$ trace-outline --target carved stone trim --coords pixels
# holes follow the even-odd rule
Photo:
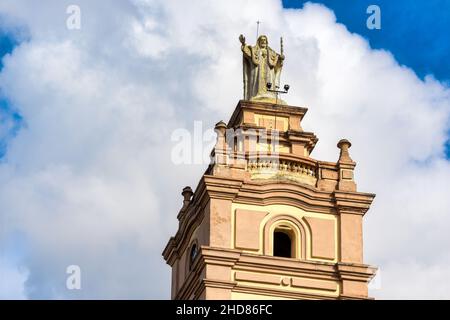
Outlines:
[[[306,229],[302,222],[289,215],[277,215],[267,221],[264,227],[264,239],[263,254],[273,256],[273,227],[286,221],[291,224],[295,228],[292,228],[295,234],[294,244],[296,248],[300,248],[299,249],[300,256],[296,259],[306,259],[306,247],[307,249],[306,240]]]

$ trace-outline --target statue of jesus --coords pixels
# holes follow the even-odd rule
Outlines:
[[[241,45],[241,49],[243,53],[243,67],[244,89],[244,99],[252,101],[260,101],[278,103],[284,104],[283,100],[277,99],[276,93],[268,90],[268,89],[277,90],[280,84],[280,75],[284,59],[282,43],[282,38],[281,41],[281,52],[278,54],[268,46],[268,40],[266,36],[262,35],[258,37],[257,42],[255,46],[247,45],[245,42],[245,37],[241,34],[239,38]],[[270,84],[270,88],[268,88],[268,83]]]

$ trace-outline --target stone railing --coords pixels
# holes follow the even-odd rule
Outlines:
[[[288,179],[304,183],[315,186],[317,182],[317,172],[318,164],[313,160],[285,154],[278,154],[274,155],[249,155],[246,157],[248,161],[247,164],[247,171],[250,172],[252,179]]]
[[[249,172],[251,180],[289,180],[298,182],[316,187],[321,190],[328,191],[339,190],[338,182],[350,183],[354,184],[352,168],[342,168],[339,163],[320,161],[307,157],[303,157],[286,153],[263,153],[265,154],[257,153],[230,152],[226,157],[224,164]],[[344,189],[343,185],[342,190],[354,190],[351,188]]]
[[[316,176],[316,172],[315,167],[302,163],[298,162],[281,160],[281,161],[274,160],[268,159],[256,159],[258,160],[249,161],[248,166],[248,171],[263,170],[270,170],[285,171],[293,173],[297,173],[309,176],[314,177]]]

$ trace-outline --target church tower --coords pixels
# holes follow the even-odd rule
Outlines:
[[[363,218],[376,195],[358,191],[354,178],[355,163],[350,156],[351,143],[343,138],[338,143],[337,162],[315,160],[310,155],[318,140],[315,135],[302,129],[302,120],[307,112],[306,108],[288,105],[279,98],[279,76],[284,58],[283,51],[278,54],[268,46],[267,37],[261,36],[255,46],[245,45],[245,38],[241,36],[244,65],[244,100],[239,101],[228,123],[220,122],[216,124],[217,142],[212,154],[213,159],[194,191],[189,186],[182,189],[183,205],[178,215],[179,227],[175,236],[170,238],[163,252],[164,259],[172,268],[171,299],[368,299],[368,283],[377,269],[363,263],[363,239],[362,234]]]

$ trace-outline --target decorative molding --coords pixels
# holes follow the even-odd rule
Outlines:
[[[295,234],[295,248],[298,248],[297,252],[301,255],[295,259],[299,259],[306,260],[306,229],[302,222],[290,215],[284,215],[277,215],[267,221],[264,227],[263,242],[263,254],[267,256],[273,256],[273,227],[279,224],[287,222],[292,225],[296,227],[292,228]]]
[[[252,294],[273,295],[296,299],[308,297],[312,299],[326,299],[333,298],[340,299],[356,299],[368,297],[343,295],[337,291],[340,285],[338,283],[344,281],[368,281],[374,276],[376,268],[362,264],[330,263],[311,261],[305,261],[244,253],[239,250],[201,246],[199,256],[196,260],[190,273],[176,295],[175,299],[188,299],[193,294],[198,298],[206,288],[218,288],[230,290],[230,292],[239,292]],[[234,280],[226,281],[205,278],[205,271],[208,265],[219,265],[231,267],[235,272]],[[304,291],[295,292],[283,290],[287,281],[287,286],[323,291],[323,293]],[[236,281],[256,283],[279,285],[280,289],[246,285],[242,284]]]

